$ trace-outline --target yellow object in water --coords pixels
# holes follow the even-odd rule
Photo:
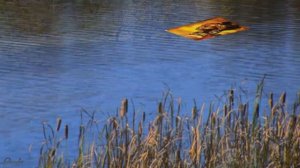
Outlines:
[[[168,32],[194,40],[202,40],[216,37],[217,36],[230,34],[242,31],[248,30],[250,28],[243,26],[241,26],[238,24],[221,17],[217,17],[210,19],[193,23],[173,28],[167,30]]]

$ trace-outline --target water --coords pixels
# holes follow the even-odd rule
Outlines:
[[[20,157],[26,165],[37,165],[38,151],[42,143],[42,122],[47,121],[54,124],[56,117],[61,116],[64,124],[69,124],[72,131],[70,137],[76,137],[78,130],[80,111],[83,107],[89,111],[96,111],[99,119],[104,122],[107,116],[114,113],[123,97],[133,99],[139,111],[146,110],[149,115],[155,111],[155,107],[165,89],[170,88],[175,97],[182,97],[188,112],[194,97],[199,103],[215,100],[215,95],[220,96],[229,88],[239,86],[249,90],[248,96],[254,95],[256,83],[266,74],[266,85],[265,96],[272,90],[277,97],[282,91],[287,91],[290,103],[299,90],[300,82],[300,3],[296,1],[280,1],[266,0],[262,2],[225,0],[221,1],[196,0],[178,1],[165,0],[147,1],[115,1],[88,2],[91,1],[80,1],[73,3],[20,2],[19,4],[0,1],[0,138],[0,165],[7,156],[17,161]],[[197,42],[172,35],[163,30],[195,21],[214,17],[221,16],[238,22],[243,25],[250,27],[248,31],[204,41]],[[13,167],[22,165],[8,165]]]

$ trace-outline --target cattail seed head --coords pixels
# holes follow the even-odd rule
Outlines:
[[[113,129],[117,129],[119,125],[116,119],[117,118],[113,118],[111,122],[112,122]]]
[[[163,107],[162,102],[159,102],[158,109],[158,113],[161,114],[163,113]]]
[[[273,93],[271,92],[269,97],[269,101],[268,102],[271,109],[273,108]]]
[[[233,103],[234,101],[234,90],[232,88],[229,92],[229,99],[230,103]]]
[[[143,114],[142,118],[143,122],[145,122],[146,116],[145,112],[143,112]]]
[[[57,118],[57,124],[56,131],[58,132],[60,129],[62,120],[59,116],[59,118]]]
[[[238,106],[238,110],[241,114],[243,112],[244,106],[243,104],[239,104]]]
[[[228,109],[227,105],[224,105],[224,109],[223,107],[224,111],[224,116],[226,117],[228,113]]]
[[[195,120],[197,116],[197,107],[195,105],[192,109],[192,118]]]
[[[283,104],[285,104],[286,98],[286,92],[283,92],[280,97],[280,102]]]
[[[138,132],[138,136],[141,137],[143,131],[143,127],[141,122],[139,123]]]
[[[273,107],[271,111],[271,115],[274,116],[275,116],[275,115],[277,111],[277,106],[276,105],[274,106]]]
[[[68,131],[69,133],[68,129],[68,125],[65,125],[65,139],[68,139]]]
[[[217,119],[216,113],[213,113],[211,119],[211,120],[213,127],[216,123],[216,119]]]
[[[80,127],[79,137],[80,141],[84,136],[85,128],[82,124]]]
[[[178,127],[180,120],[181,122],[181,117],[177,116],[176,118],[176,122],[174,123],[176,123],[176,127]]]
[[[181,156],[180,151],[181,150],[177,150],[176,153],[176,160],[178,163],[181,159],[180,154]]]
[[[259,118],[259,105],[260,104],[256,103],[254,109],[254,116],[257,118]]]
[[[296,115],[292,115],[288,125],[289,126],[289,130],[293,130],[292,131],[295,129],[297,121],[297,119]]]
[[[55,148],[54,150],[53,148],[50,153],[50,157],[54,158],[53,157],[55,156],[56,152]]]
[[[127,100],[126,98],[122,100],[120,111],[120,117],[122,118],[127,114],[128,108],[128,98]]]

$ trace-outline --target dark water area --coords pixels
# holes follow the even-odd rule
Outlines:
[[[54,124],[57,116],[62,117],[64,124],[70,124],[70,136],[76,141],[81,109],[96,111],[100,122],[104,122],[108,116],[114,114],[122,99],[126,97],[134,101],[138,112],[145,111],[150,115],[155,112],[157,104],[166,88],[170,88],[175,98],[181,97],[188,113],[194,98],[198,103],[215,101],[215,95],[220,96],[230,88],[241,87],[248,91],[246,97],[254,97],[256,85],[266,74],[264,97],[272,90],[277,97],[283,91],[287,92],[288,102],[292,102],[300,88],[300,3],[295,0],[280,1],[268,0],[261,1],[245,0],[187,0],[121,1],[84,1],[69,2],[31,1],[8,1],[0,0],[0,165],[6,157],[23,160],[23,164],[11,166],[37,165],[38,152],[42,142],[42,124],[45,120]],[[251,28],[248,31],[198,42],[169,34],[165,30],[169,28],[200,20],[211,18],[219,15]]]

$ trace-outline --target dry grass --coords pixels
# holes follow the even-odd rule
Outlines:
[[[207,108],[203,105],[199,108],[195,103],[190,116],[180,110],[182,110],[181,100],[175,101],[171,94],[167,93],[161,102],[158,103],[157,114],[153,120],[147,122],[145,112],[136,117],[134,109],[130,119],[128,113],[128,99],[122,100],[119,115],[109,118],[101,131],[97,132],[99,138],[92,141],[94,142],[86,142],[87,130],[95,126],[95,119],[93,114],[90,114],[90,122],[85,126],[80,126],[78,154],[74,161],[69,162],[69,158],[64,157],[64,151],[60,149],[61,141],[68,141],[68,126],[65,126],[65,136],[61,138],[57,136],[62,123],[61,119],[57,119],[57,125],[56,129],[52,129],[49,125],[44,125],[45,143],[41,149],[39,163],[39,167],[45,167],[49,168],[56,167],[111,167],[115,168],[128,167],[137,167],[141,168],[156,167],[160,168],[165,167],[184,168],[195,167],[238,167],[252,168],[271,167],[291,167],[295,168],[300,167],[300,117],[299,113],[300,99],[300,95],[289,112],[286,102],[286,94],[283,92],[278,101],[274,101],[274,96],[271,92],[268,102],[268,108],[261,110],[261,98],[263,86],[259,83],[253,109],[249,107],[249,102],[243,103],[235,96],[234,90],[230,90],[222,108],[218,108],[214,109],[212,105]],[[141,119],[136,123],[137,118]],[[262,111],[265,115],[261,115]]]

